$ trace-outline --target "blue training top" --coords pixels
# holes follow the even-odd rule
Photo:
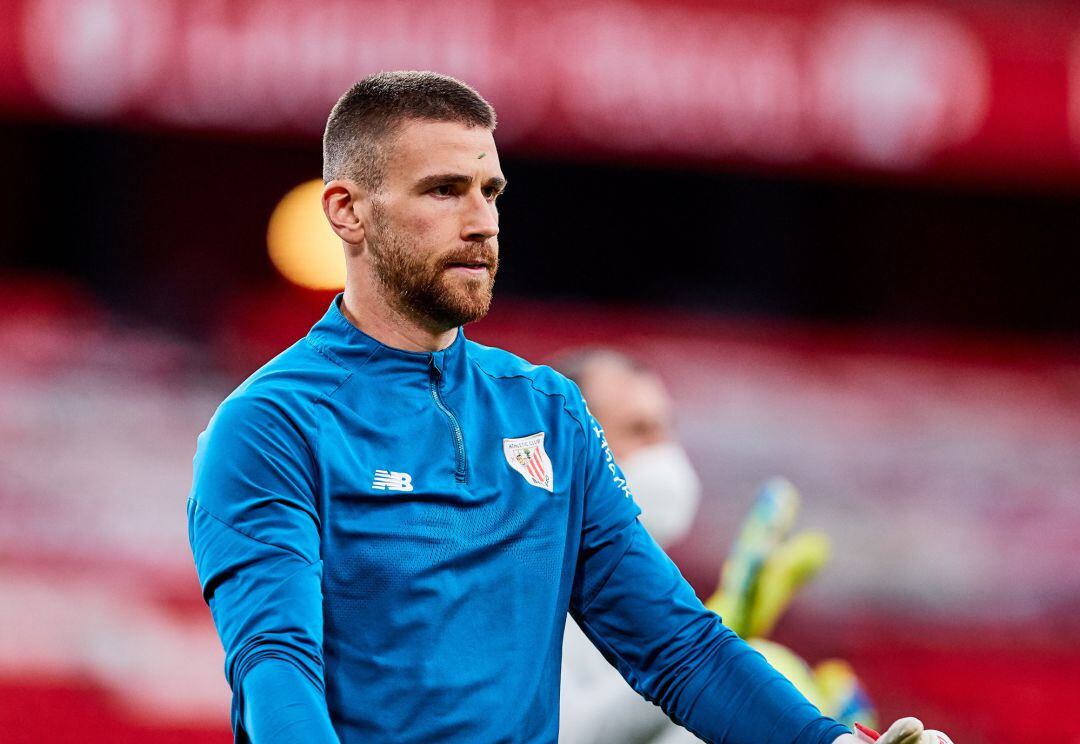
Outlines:
[[[707,609],[636,518],[640,513],[598,427],[573,383],[550,369],[466,340],[460,330],[450,347],[431,354],[391,349],[359,331],[340,313],[340,294],[309,334],[256,372],[222,403],[198,443],[188,513],[189,536],[200,581],[226,652],[225,674],[233,692],[232,724],[237,742],[459,742],[473,744],[557,742],[562,632],[567,611],[634,689],[705,740],[735,744],[828,744],[848,730],[820,712]]]

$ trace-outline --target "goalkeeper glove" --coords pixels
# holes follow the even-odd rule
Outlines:
[[[942,732],[934,730],[925,730],[923,724],[919,719],[912,717],[907,717],[895,721],[883,734],[879,734],[873,730],[859,724],[855,724],[855,741],[862,742],[876,742],[876,744],[953,744],[952,740]]]
[[[858,720],[874,723],[875,714],[869,698],[850,666],[841,660],[824,661],[813,668],[788,648],[762,639],[770,632],[799,589],[820,572],[829,559],[831,543],[824,533],[807,531],[790,536],[799,510],[800,496],[792,484],[784,478],[773,478],[764,484],[742,527],[722,571],[720,590],[705,604],[721,616],[727,626],[743,637],[825,714],[849,726]]]
[[[720,590],[706,602],[706,606],[721,616],[726,625],[743,638],[767,636],[798,590],[821,570],[828,561],[831,547],[828,536],[818,532],[802,532],[789,537],[799,509],[799,494],[790,482],[782,478],[773,478],[765,484],[741,528],[735,543],[723,567]]]
[[[876,714],[866,692],[851,668],[846,662],[836,659],[826,660],[811,668],[808,663],[788,648],[775,642],[754,637],[746,642],[763,655],[770,665],[785,677],[813,704],[824,714],[845,725],[851,726],[858,720],[874,726]]]

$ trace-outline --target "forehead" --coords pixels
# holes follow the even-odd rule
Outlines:
[[[477,177],[482,180],[502,174],[492,132],[485,128],[450,122],[413,120],[405,123],[395,137],[390,148],[387,170],[387,180],[413,180],[435,173],[460,173]]]
[[[585,380],[585,394],[590,406],[600,419],[605,413],[609,418],[642,417],[664,420],[670,415],[670,401],[665,388],[659,378],[651,372],[631,369],[623,365],[599,360],[587,369]]]

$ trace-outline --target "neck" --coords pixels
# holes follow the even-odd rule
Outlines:
[[[341,304],[342,313],[350,323],[367,335],[389,347],[407,351],[422,352],[432,352],[444,349],[453,344],[458,332],[458,328],[442,329],[429,327],[399,312],[386,301],[372,278],[347,283]]]

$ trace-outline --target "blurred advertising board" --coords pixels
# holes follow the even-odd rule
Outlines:
[[[0,112],[131,126],[145,125],[254,134],[318,135],[332,101],[355,79],[385,68],[431,69],[455,75],[476,86],[500,110],[500,143],[509,151],[526,154],[629,159],[657,162],[712,162],[786,169],[834,170],[997,181],[1080,181],[1080,8],[1063,4],[850,1],[726,0],[722,2],[598,0],[516,3],[438,0],[310,0],[10,0],[0,6]]]

